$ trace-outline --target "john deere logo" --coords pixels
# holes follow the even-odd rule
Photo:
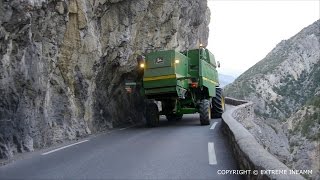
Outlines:
[[[164,62],[163,58],[159,57],[157,59],[156,57],[155,64],[159,64]]]

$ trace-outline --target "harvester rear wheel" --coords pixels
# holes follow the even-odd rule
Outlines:
[[[154,103],[149,103],[147,104],[146,113],[146,123],[148,127],[154,127],[158,126],[159,122],[159,110],[157,104],[153,102]]]
[[[223,90],[220,88],[216,88],[216,97],[213,97],[212,100],[212,106],[211,113],[212,111],[211,117],[216,118],[221,118],[223,111],[224,113],[225,105],[225,98],[224,100]]]
[[[210,125],[211,113],[210,105],[210,101],[206,99],[202,99],[204,100],[201,100],[199,109],[200,117],[200,121],[201,125]]]

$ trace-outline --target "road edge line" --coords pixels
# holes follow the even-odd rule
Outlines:
[[[75,143],[65,146],[52,150],[41,154],[42,155],[47,155],[60,150],[73,146],[79,144],[89,141],[90,140],[85,140]]]
[[[212,130],[215,128],[218,123],[219,122],[214,122],[210,128]]]

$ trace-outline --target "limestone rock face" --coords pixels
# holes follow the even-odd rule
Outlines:
[[[134,123],[143,120],[144,101],[137,90],[132,94],[127,94],[124,88],[124,81],[128,78],[138,80],[136,57],[153,50],[168,49],[184,50],[198,47],[199,43],[207,44],[210,15],[206,0],[179,0],[175,1],[159,0],[17,0],[0,0],[0,159],[12,157],[15,153],[29,151],[66,140],[75,139],[92,133],[128,123]]]

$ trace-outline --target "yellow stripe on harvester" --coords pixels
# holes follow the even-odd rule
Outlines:
[[[201,77],[204,79],[202,80],[208,81],[214,84],[218,84],[218,83],[205,77]]]
[[[176,75],[174,74],[172,75],[158,76],[153,77],[149,77],[143,78],[143,81],[151,81],[156,80],[169,79],[176,78]]]

